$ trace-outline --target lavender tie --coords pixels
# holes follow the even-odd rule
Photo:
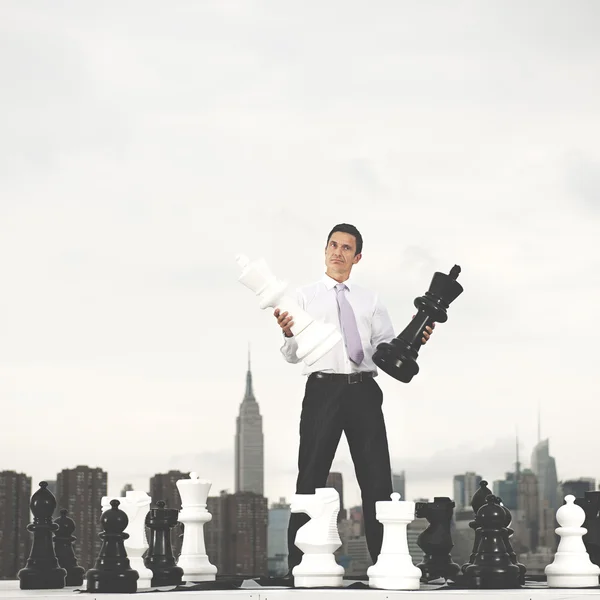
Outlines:
[[[349,358],[357,365],[360,365],[364,358],[364,354],[354,312],[345,295],[346,285],[342,283],[338,283],[335,287],[340,319],[341,328]]]

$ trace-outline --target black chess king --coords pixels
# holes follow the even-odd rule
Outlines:
[[[407,383],[418,373],[419,367],[416,361],[422,342],[422,334],[426,326],[430,326],[437,322],[442,323],[447,321],[447,310],[450,304],[463,292],[463,288],[456,280],[461,270],[459,266],[455,265],[448,274],[435,272],[428,291],[422,296],[415,298],[414,304],[418,312],[406,328],[395,338],[389,342],[379,344],[373,356],[373,360],[377,366],[389,375],[402,382]]]

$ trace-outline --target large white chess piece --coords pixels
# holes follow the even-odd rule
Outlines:
[[[149,547],[146,536],[145,520],[150,507],[151,497],[144,491],[127,491],[125,497],[102,497],[101,502],[102,512],[111,508],[110,504],[111,500],[116,499],[120,502],[119,508],[127,514],[128,524],[124,531],[130,536],[123,542],[129,559],[131,568],[137,571],[139,575],[137,584],[139,589],[150,588],[153,575],[152,571],[144,566],[143,555]]]
[[[545,568],[548,586],[555,588],[571,588],[594,587],[599,585],[600,567],[592,563],[586,550],[582,537],[587,533],[587,529],[581,526],[585,519],[585,513],[583,509],[574,503],[575,497],[568,494],[565,498],[566,503],[557,510],[556,518],[560,526],[555,531],[561,537],[554,561]]]
[[[183,580],[196,582],[216,580],[217,567],[210,563],[205,549],[204,524],[211,520],[212,516],[207,510],[207,498],[211,485],[210,481],[200,479],[197,473],[191,471],[189,479],[181,479],[176,482],[182,501],[182,508],[179,514],[179,520],[184,526],[182,551],[177,563],[184,571]]]
[[[400,501],[400,494],[393,492],[391,496],[391,501],[376,501],[376,518],[384,525],[383,539],[381,551],[375,564],[368,568],[369,586],[373,588],[407,590],[419,589],[422,574],[420,569],[414,565],[408,549],[407,525],[415,519],[415,503],[408,501]]]
[[[300,564],[294,567],[292,571],[295,587],[341,587],[343,583],[344,568],[335,561],[334,551],[342,545],[337,528],[337,517],[340,505],[339,494],[334,488],[317,488],[314,494],[296,494],[292,497],[291,506],[291,512],[295,513],[302,512],[308,514],[312,519],[299,529],[296,535],[295,544],[304,553]]]
[[[260,309],[273,308],[278,308],[283,312],[288,312],[293,318],[294,324],[291,329],[297,342],[298,346],[296,353],[299,359],[304,361],[307,365],[311,365],[327,353],[342,339],[339,331],[334,325],[324,323],[314,319],[291,297],[285,294],[287,283],[279,280],[272,274],[263,258],[252,262],[244,255],[239,255],[236,259],[243,272],[238,280],[254,292],[259,298],[259,305]]]

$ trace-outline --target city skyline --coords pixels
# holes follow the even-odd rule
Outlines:
[[[290,290],[321,278],[326,233],[340,221],[355,224],[364,236],[363,254],[352,279],[378,293],[399,334],[414,315],[414,298],[426,292],[433,273],[460,264],[463,291],[418,357],[420,372],[408,386],[380,373],[393,470],[406,470],[408,497],[450,496],[454,473],[472,471],[493,482],[513,464],[513,430],[518,427],[524,457],[537,444],[537,411],[541,405],[543,438],[550,438],[561,478],[598,477],[596,322],[582,323],[574,301],[600,304],[597,243],[600,220],[600,80],[599,4],[587,2],[508,1],[437,3],[380,0],[375,11],[369,3],[335,0],[329,3],[185,2],[177,10],[159,1],[30,3],[6,0],[0,6],[1,57],[0,166],[1,339],[0,396],[14,423],[0,438],[1,467],[26,473],[37,483],[77,464],[99,465],[110,474],[109,493],[116,496],[127,481],[144,490],[153,473],[195,470],[219,489],[234,490],[232,446],[249,341],[265,440],[265,496],[288,498],[295,488],[299,418],[305,381],[300,366],[287,364],[280,354],[281,332],[270,310],[261,310],[254,295],[238,282],[237,254],[263,259]],[[343,440],[332,469],[343,474],[347,505],[359,500],[347,444]]]

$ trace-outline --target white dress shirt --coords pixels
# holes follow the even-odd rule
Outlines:
[[[349,279],[343,283],[347,286],[346,297],[354,312],[364,353],[364,358],[360,365],[356,365],[349,359],[343,340],[321,358],[310,366],[305,365],[303,371],[306,375],[318,371],[346,374],[359,371],[378,372],[372,357],[379,343],[391,341],[395,336],[392,324],[388,312],[380,302],[376,294],[357,285]],[[335,286],[338,282],[325,274],[321,280],[310,285],[299,288],[296,293],[297,302],[311,317],[334,325],[341,332]],[[300,361],[296,353],[297,345],[295,337],[286,337],[281,351],[285,359],[292,364]]]

